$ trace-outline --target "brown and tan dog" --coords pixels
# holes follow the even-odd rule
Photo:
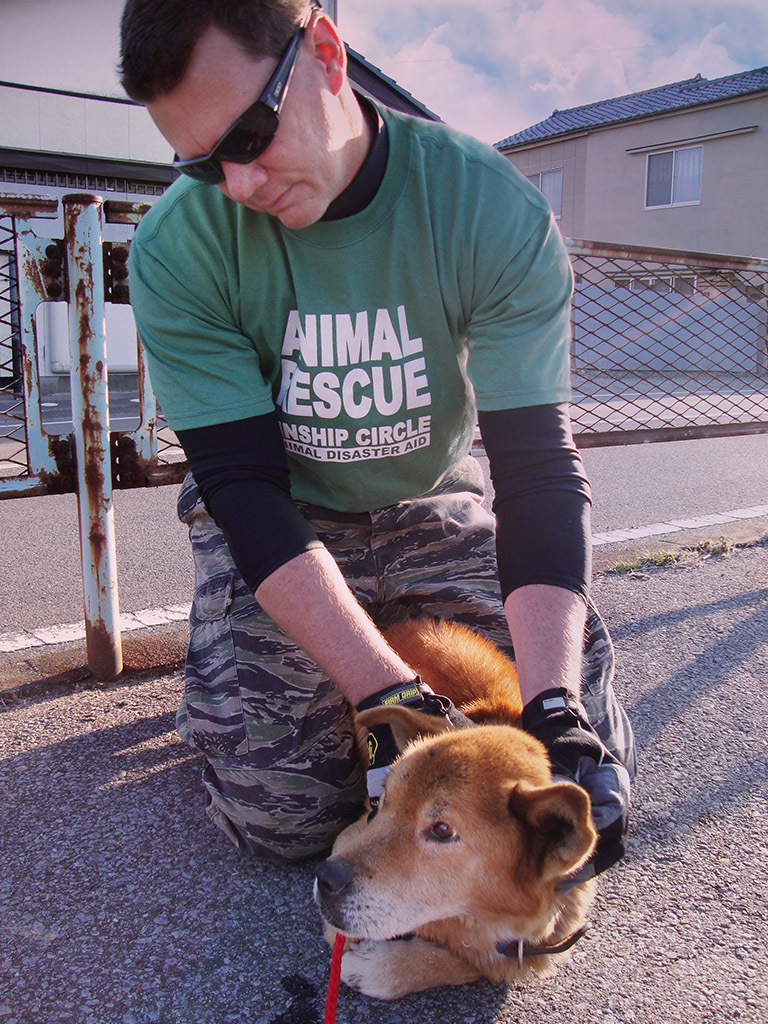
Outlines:
[[[342,961],[342,978],[348,986],[376,998],[391,999],[438,985],[466,983],[482,977],[509,984],[551,972],[583,928],[596,887],[592,881],[563,892],[557,886],[589,857],[596,841],[587,793],[575,784],[553,783],[544,746],[519,729],[521,702],[515,667],[496,647],[467,628],[434,619],[418,619],[384,630],[389,642],[437,693],[446,695],[478,726],[455,731],[445,721],[403,708],[374,708],[357,716],[361,731],[384,720],[392,727],[401,755],[388,774],[379,810],[369,821],[364,817],[339,835],[330,857],[316,868],[315,899],[326,922],[326,937],[332,942],[337,931],[348,937]]]

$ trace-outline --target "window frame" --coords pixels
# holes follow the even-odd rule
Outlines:
[[[701,193],[703,177],[703,144],[662,148],[646,154],[646,165],[644,195],[644,210],[647,211],[680,207],[701,205]],[[694,150],[699,150],[701,154],[699,165],[699,198],[694,200],[674,201],[675,165],[678,153]],[[670,202],[648,205],[648,190],[650,166],[650,159],[655,156],[660,156],[670,152],[673,158],[672,163],[672,171],[670,185]]]
[[[560,211],[556,212],[549,204],[556,221],[562,219],[563,193],[563,167],[553,167],[544,169],[530,173],[524,173],[527,180],[544,196],[541,186],[541,181],[542,175],[546,174],[559,173],[560,177]],[[532,180],[538,178],[538,182]]]

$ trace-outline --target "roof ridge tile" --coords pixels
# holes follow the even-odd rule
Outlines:
[[[713,79],[704,78],[700,73],[691,78],[562,110],[556,110],[547,118],[496,143],[497,149],[506,149],[533,141],[554,138],[572,131],[588,129],[701,105],[768,89],[768,66]]]

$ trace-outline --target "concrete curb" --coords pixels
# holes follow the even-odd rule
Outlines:
[[[84,640],[41,647],[32,647],[13,653],[0,655],[0,697],[11,695],[31,695],[49,687],[83,683],[99,685],[87,665],[87,654]],[[117,682],[130,682],[148,675],[164,674],[177,669],[183,665],[186,654],[189,632],[187,623],[182,621],[123,634],[123,652],[124,670]]]
[[[87,666],[87,656],[84,640],[24,649],[17,652],[0,654],[0,696],[30,696],[49,688],[77,684],[100,685]],[[595,548],[593,558],[593,571],[596,576],[613,571],[617,565],[637,562],[639,568],[644,561],[662,552],[680,555],[708,542],[717,543],[723,538],[730,544],[742,547],[768,542],[768,518],[732,523],[724,527],[710,527],[698,530],[688,530],[665,537],[651,537],[643,544],[620,542]],[[116,682],[127,684],[151,674],[160,675],[179,669],[184,664],[189,634],[186,620],[129,632],[123,635],[124,672]]]

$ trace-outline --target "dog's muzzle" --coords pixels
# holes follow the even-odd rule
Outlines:
[[[349,894],[354,878],[352,867],[347,861],[340,857],[330,857],[318,864],[315,870],[314,899],[321,911],[323,918],[332,926],[344,929],[343,903],[345,896]]]

